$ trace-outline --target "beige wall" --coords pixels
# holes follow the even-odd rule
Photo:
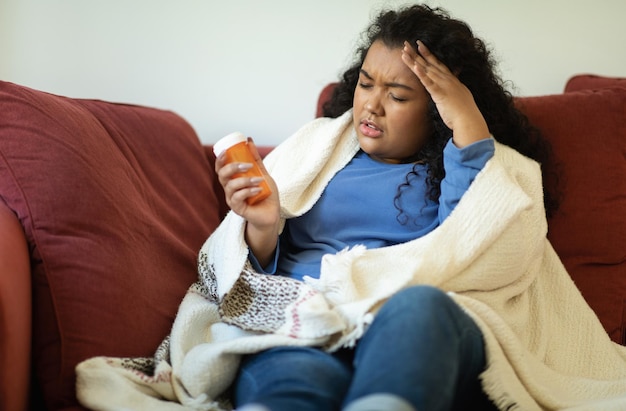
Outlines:
[[[345,0],[221,0],[0,0],[0,79],[63,95],[143,104],[174,110],[190,121],[204,142],[212,142],[235,129],[251,135],[261,144],[277,144],[314,116],[316,95],[323,85],[334,80],[348,62],[355,43],[373,13],[383,5],[401,5],[407,1]],[[503,76],[515,84],[515,94],[535,95],[561,92],[566,78],[575,73],[590,72],[615,76],[626,76],[626,23],[626,0],[431,0],[428,4],[444,6],[455,16],[466,21],[495,49]]]

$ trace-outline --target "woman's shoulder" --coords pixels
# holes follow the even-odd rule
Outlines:
[[[329,156],[331,152],[340,147],[348,146],[353,156],[358,144],[356,137],[351,135],[352,125],[351,110],[336,118],[321,117],[311,121],[305,124],[293,134],[278,145],[273,151],[269,153],[265,160],[265,164],[270,168],[277,163],[285,161],[291,163],[293,159],[305,160],[312,156],[322,160]]]
[[[494,140],[494,159],[502,164],[505,168],[525,171],[531,173],[541,173],[540,166],[537,161],[526,156],[509,146]]]
[[[540,165],[537,161],[525,156],[511,147],[495,141],[495,150],[493,158],[487,164],[485,168],[490,167],[495,167],[499,168],[517,185],[532,198],[539,201],[543,204],[543,189],[542,174]]]

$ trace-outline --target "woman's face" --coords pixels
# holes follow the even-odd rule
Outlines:
[[[375,41],[371,46],[362,65],[359,80],[355,91],[353,103],[353,120],[361,149],[378,161],[390,163],[398,163],[417,154],[432,131],[427,115],[430,96],[414,73],[401,60],[402,48],[389,48],[381,41]]]

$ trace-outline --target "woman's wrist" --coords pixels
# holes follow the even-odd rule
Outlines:
[[[245,239],[249,248],[262,266],[268,264],[274,255],[278,240],[279,225],[277,220],[276,224],[266,225],[259,227],[249,222],[246,223]]]
[[[489,138],[491,135],[486,122],[479,112],[479,115],[465,121],[461,121],[457,124],[455,124],[453,131],[453,142],[457,147],[462,148],[478,141]]]

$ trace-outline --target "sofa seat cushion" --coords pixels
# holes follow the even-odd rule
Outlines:
[[[76,405],[74,367],[78,362],[93,356],[135,357],[152,356],[158,345],[169,332],[179,304],[187,288],[196,278],[196,255],[202,244],[219,222],[223,212],[215,195],[215,176],[204,149],[190,125],[176,114],[152,108],[57,96],[0,81],[0,108],[2,115],[0,130],[0,199],[21,221],[30,251],[33,287],[33,368],[48,409],[61,409]]]
[[[626,88],[609,87],[587,90],[573,91],[558,95],[521,98],[517,100],[520,107],[551,142],[556,162],[559,166],[562,197],[560,210],[549,221],[549,238],[571,276],[587,301],[597,314],[612,339],[626,345],[626,94]]]

